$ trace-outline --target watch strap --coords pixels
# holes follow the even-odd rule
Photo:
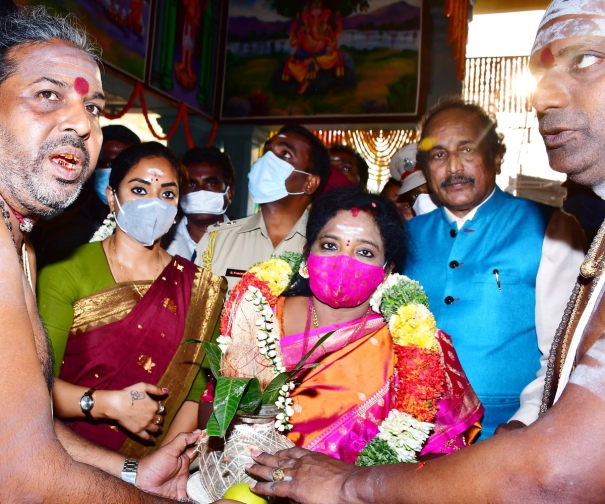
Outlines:
[[[138,469],[139,461],[138,459],[134,459],[126,458],[124,465],[121,472],[121,479],[126,482],[130,484],[135,485],[137,474]]]

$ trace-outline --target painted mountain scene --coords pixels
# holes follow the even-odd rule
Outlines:
[[[225,68],[222,117],[228,118],[265,117],[354,116],[402,114],[417,114],[420,71],[421,26],[422,9],[420,0],[230,0]]]

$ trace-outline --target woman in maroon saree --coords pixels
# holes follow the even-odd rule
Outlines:
[[[180,163],[168,149],[155,142],[127,148],[114,162],[107,192],[110,208],[116,215],[117,225],[115,233],[101,242],[90,243],[74,250],[68,258],[43,269],[38,282],[39,308],[54,349],[56,381],[53,390],[55,413],[79,434],[101,445],[129,456],[139,457],[172,439],[180,432],[194,430],[197,425],[198,400],[205,385],[197,376],[204,353],[200,344],[185,344],[190,339],[209,340],[217,319],[225,289],[224,281],[178,256],[173,258],[160,247],[160,238],[172,224],[178,202],[178,188],[181,176]]]

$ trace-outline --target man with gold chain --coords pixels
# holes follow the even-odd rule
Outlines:
[[[605,490],[605,326],[604,223],[592,244],[556,335],[550,355],[541,417],[530,426],[506,432],[447,456],[417,464],[380,466],[367,468],[350,466],[331,458],[296,448],[281,452],[276,456],[254,453],[257,464],[250,467],[249,472],[268,481],[251,485],[255,492],[289,497],[305,504],[324,502],[355,503],[516,502],[603,502]],[[548,8],[539,28],[530,61],[531,71],[540,79],[533,100],[552,169],[567,174],[574,181],[592,187],[596,194],[605,200],[605,158],[602,153],[605,136],[605,0],[555,0]]]

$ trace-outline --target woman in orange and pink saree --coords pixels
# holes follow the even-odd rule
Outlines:
[[[276,313],[282,333],[280,345],[284,366],[289,369],[293,368],[323,335],[332,333],[306,362],[319,364],[307,372],[291,394],[293,414],[290,419],[294,429],[287,435],[298,445],[354,464],[360,452],[379,432],[379,427],[397,401],[396,390],[402,388],[397,373],[397,354],[392,336],[384,317],[371,309],[370,298],[389,274],[403,259],[405,252],[404,231],[394,206],[384,199],[363,193],[355,188],[345,188],[333,192],[314,203],[307,227],[308,243],[301,272],[303,278],[277,302]],[[448,453],[462,448],[473,441],[479,431],[483,408],[465,376],[448,335],[438,330],[436,336],[444,379],[444,389],[440,398],[432,432],[419,456]]]

